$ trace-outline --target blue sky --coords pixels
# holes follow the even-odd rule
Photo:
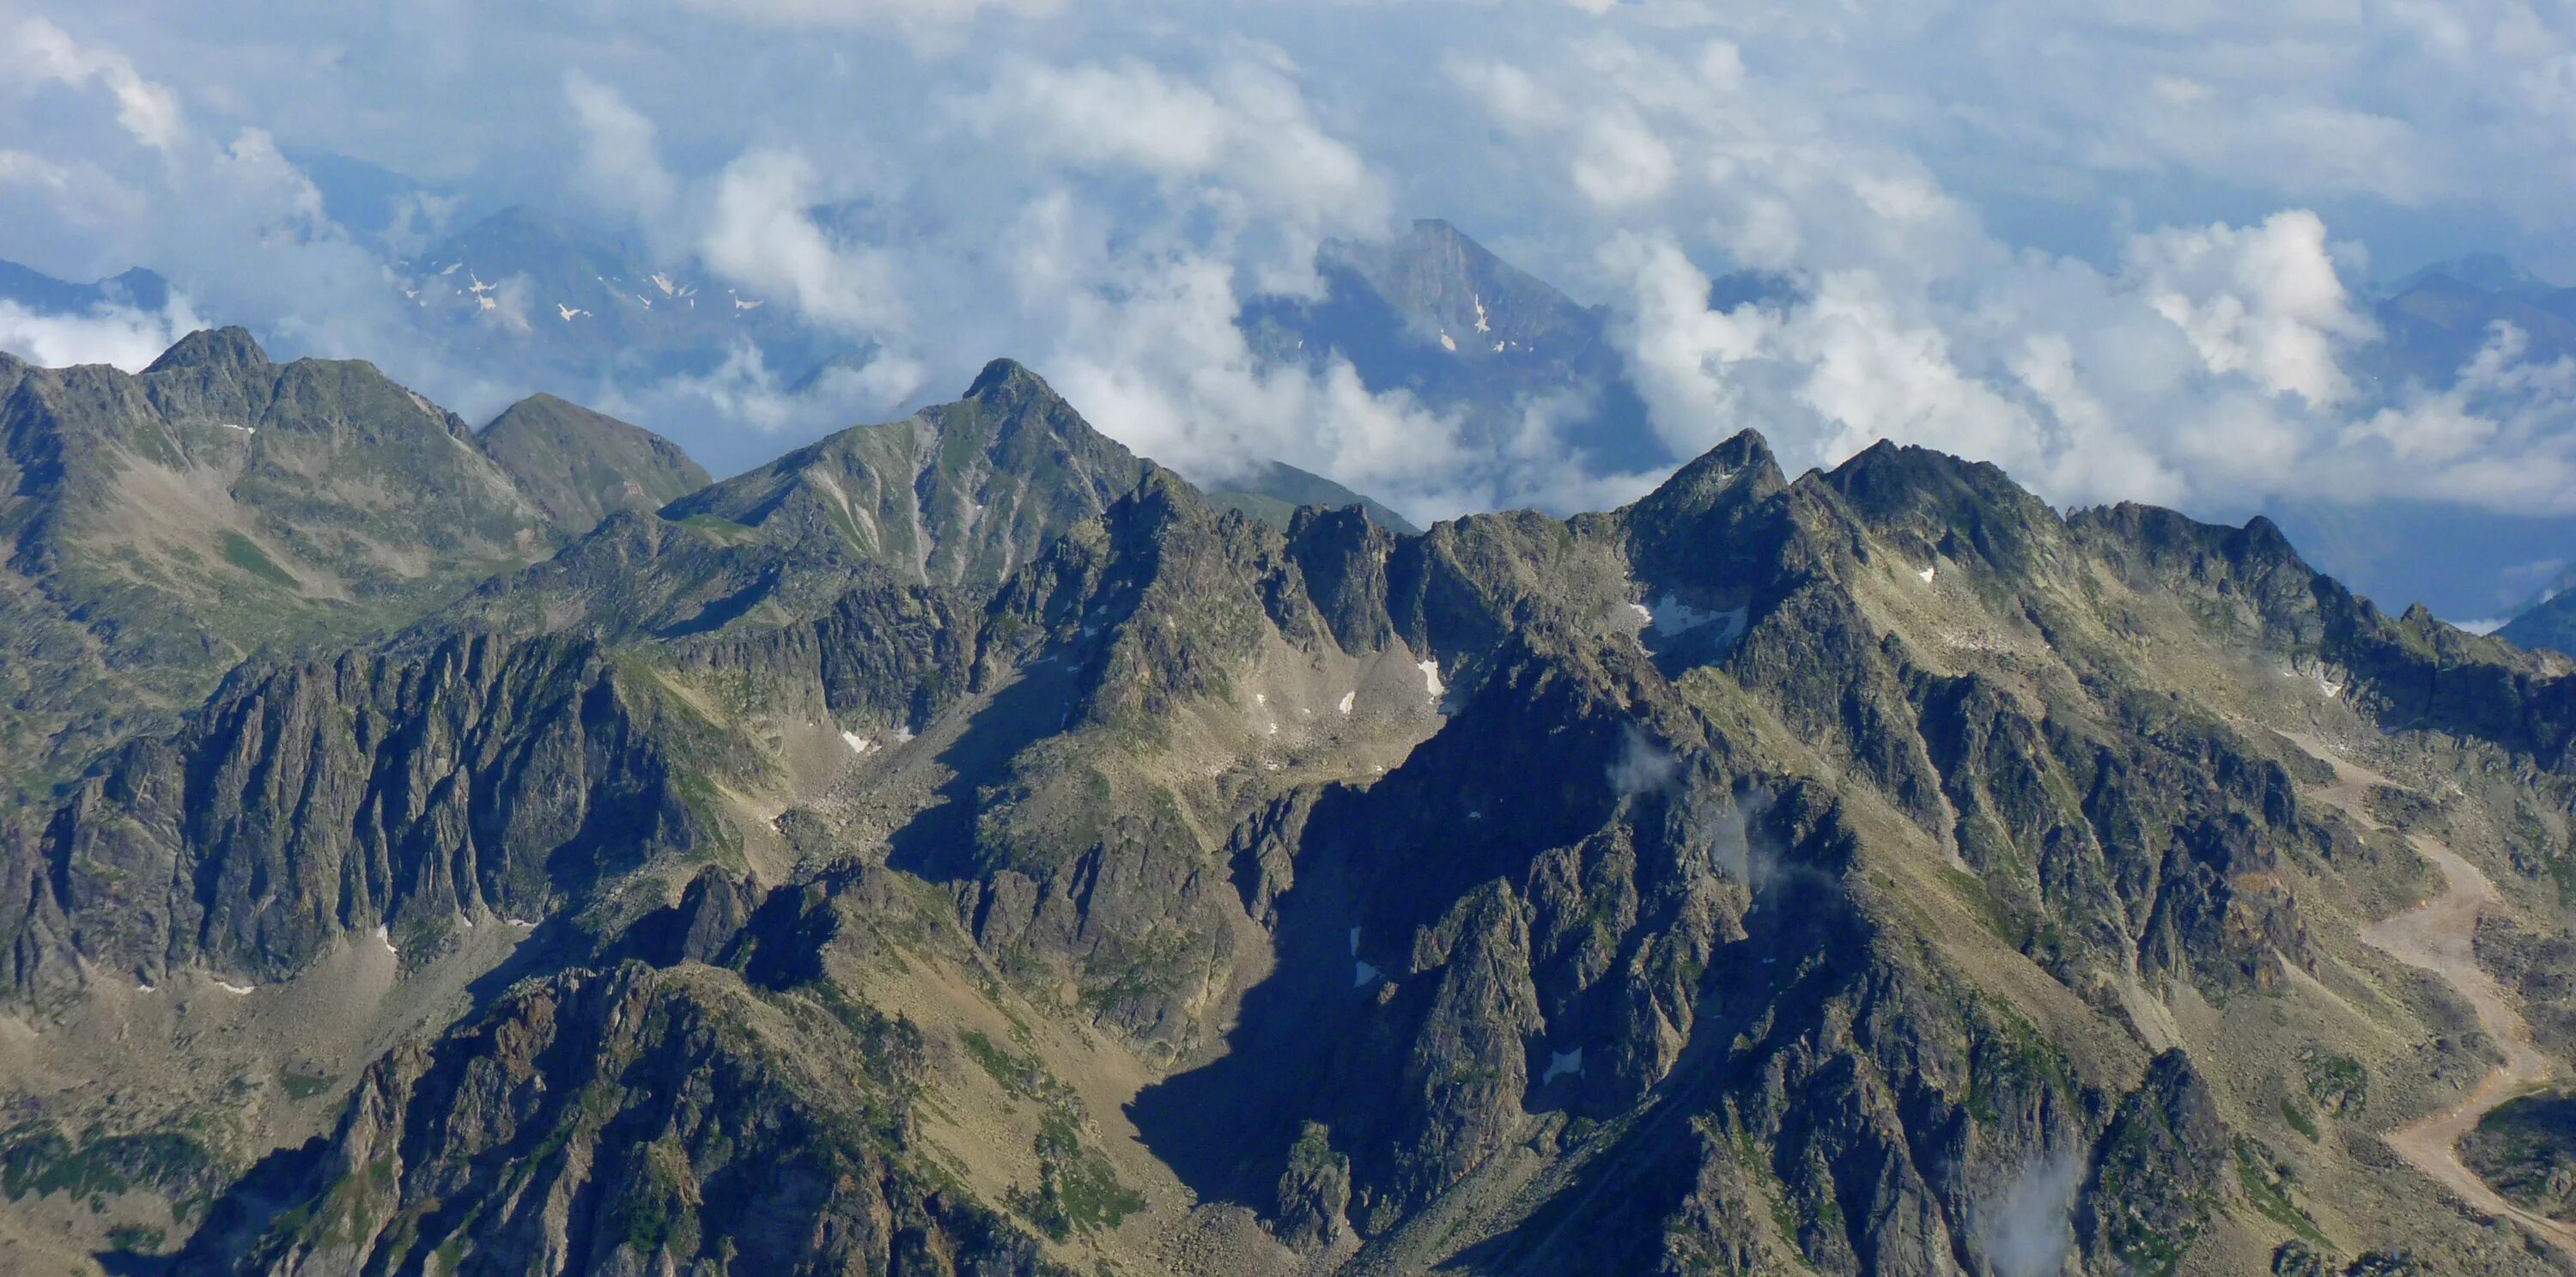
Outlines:
[[[1997,461],[2052,499],[2240,506],[2268,495],[2421,496],[2522,513],[2569,513],[2576,496],[2576,369],[2526,360],[2505,333],[2457,387],[2372,389],[2357,374],[2375,337],[2362,288],[2430,260],[2490,248],[2576,281],[2576,32],[2565,9],[2471,2],[1726,3],[1674,0],[1082,3],[1077,0],[687,0],[94,5],[0,0],[0,256],[83,279],[147,263],[181,285],[173,313],[102,318],[75,332],[15,316],[17,345],[129,361],[189,322],[252,321],[287,350],[367,357],[474,417],[523,392],[405,343],[377,243],[321,198],[311,155],[347,155],[419,180],[396,246],[515,200],[619,229],[880,352],[848,415],[943,397],[992,354],[1023,357],[1126,443],[1187,467],[1279,455],[1434,514],[1501,504],[1597,505],[1631,495],[1655,477],[1542,464],[1462,486],[1453,422],[1331,369],[1263,368],[1228,323],[1247,296],[1308,289],[1318,240],[1383,236],[1415,216],[1442,216],[1609,314],[1673,455],[1759,425],[1792,464],[1830,463],[1881,434]],[[790,371],[739,365],[690,383],[569,388],[681,434],[790,438],[828,424],[781,396]],[[1706,280],[1745,265],[1803,278],[1805,303],[1712,313]],[[847,200],[876,211],[864,240],[826,233],[805,210]],[[1547,459],[1551,422],[1535,412],[1519,447]]]

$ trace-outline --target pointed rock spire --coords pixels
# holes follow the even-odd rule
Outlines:
[[[1018,402],[1032,397],[1057,398],[1052,388],[1023,364],[1008,358],[998,358],[989,362],[972,382],[964,398],[979,403],[998,405]]]
[[[1776,489],[1782,480],[1774,455],[1759,432],[1748,427],[1685,465],[1631,509],[1636,516],[1661,522],[1707,512],[1728,492]]]

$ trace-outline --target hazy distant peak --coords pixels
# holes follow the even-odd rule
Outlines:
[[[1444,220],[1417,220],[1408,232],[1384,243],[1327,242],[1321,254],[1324,264],[1352,273],[1408,320],[1425,328],[1444,349],[1467,359],[1531,353],[1550,343],[1569,340],[1584,346],[1598,338],[1599,317],[1547,283],[1504,260]]]
[[[2427,265],[2399,279],[2388,287],[2389,296],[2397,296],[2439,281],[2447,281],[2491,293],[2526,298],[2538,297],[2557,291],[2557,287],[2506,256],[2493,252],[2476,252],[2461,257]]]
[[[75,313],[91,311],[110,306],[125,306],[151,311],[160,311],[168,305],[170,290],[167,280],[153,271],[137,268],[91,283],[77,283],[57,278],[14,262],[0,259],[0,301],[15,302],[38,312]]]

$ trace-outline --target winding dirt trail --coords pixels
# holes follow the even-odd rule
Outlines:
[[[2457,1145],[2489,1112],[2555,1078],[2556,1064],[2535,1046],[2527,1022],[2491,975],[2478,965],[2473,954],[2476,929],[2483,911],[2503,904],[2489,878],[2439,840],[2410,832],[2409,845],[2442,872],[2446,888],[2439,897],[2364,927],[2360,939],[2398,960],[2441,978],[2471,1004],[2481,1031],[2502,1050],[2505,1058],[2462,1102],[2391,1131],[2383,1139],[2401,1159],[2481,1212],[2515,1222],[2576,1262],[2576,1227],[2530,1212],[2503,1198],[2459,1159]],[[2370,785],[2394,785],[2389,779],[2341,759],[2329,746],[2294,736],[2293,740],[2335,769],[2338,782],[2318,795],[2374,830],[2385,828],[2369,812],[2364,800]]]
[[[2473,940],[2481,911],[2498,902],[2492,883],[2477,869],[2441,843],[2420,835],[2409,835],[2410,845],[2440,869],[2448,885],[2442,896],[2365,928],[2360,938],[2401,961],[2442,978],[2472,1004],[2481,1030],[2502,1049],[2505,1059],[2464,1101],[2387,1133],[2385,1141],[2402,1159],[2482,1212],[2513,1221],[2554,1245],[2571,1261],[2576,1261],[2576,1228],[2520,1208],[2498,1195],[2460,1160],[2456,1146],[2490,1111],[2554,1079],[2556,1065],[2533,1044],[2528,1025],[2493,978],[2474,961]]]

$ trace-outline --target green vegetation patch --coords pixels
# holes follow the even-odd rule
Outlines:
[[[960,1046],[972,1060],[1009,1094],[1016,1098],[1041,1101],[1052,1098],[1051,1091],[1065,1088],[1049,1074],[1035,1055],[1023,1056],[998,1045],[980,1031],[966,1030],[959,1033]]]
[[[188,1135],[172,1132],[108,1135],[93,1133],[76,1141],[50,1125],[30,1124],[0,1136],[0,1191],[13,1201],[62,1194],[102,1207],[107,1199],[136,1191],[154,1191],[172,1198],[176,1210],[210,1196],[221,1177],[221,1167],[211,1150]]]
[[[255,543],[238,532],[227,530],[221,534],[220,543],[223,557],[226,562],[262,580],[291,590],[300,588],[300,581],[280,566]]]
[[[1013,1208],[1056,1241],[1067,1241],[1075,1234],[1113,1228],[1146,1205],[1144,1197],[1120,1183],[1106,1157],[1083,1138],[1083,1113],[1077,1105],[1049,1105],[1033,1147],[1040,1161],[1041,1183],[1036,1194],[1014,1189],[1011,1203]]]
[[[2367,1108],[2369,1087],[2368,1069],[2361,1061],[2348,1056],[2330,1054],[2313,1047],[2306,1047],[2297,1052],[2308,1097],[2328,1116],[2345,1117],[2358,1115]],[[2302,1128],[2302,1132],[2315,1139],[2314,1133]]]
[[[2507,1102],[2488,1115],[2458,1146],[2463,1163],[2501,1195],[2528,1210],[2560,1219],[2576,1219],[2576,1092],[2533,1094]]]
[[[1138,1003],[1152,1003],[1176,993],[1187,979],[1187,963],[1193,940],[1178,928],[1155,927],[1144,934],[1098,950],[1085,973],[1081,1002],[1088,1009],[1107,1012]]]
[[[2322,1134],[2313,1117],[2294,1099],[2284,1096],[2279,1105],[2285,1122],[2301,1135],[2313,1142],[2321,1140]]]
[[[1025,1056],[998,1045],[983,1033],[967,1029],[959,1034],[960,1047],[1010,1095],[1044,1106],[1033,1148],[1039,1162],[1040,1182],[1036,1191],[1015,1187],[1007,1198],[1012,1209],[1055,1241],[1067,1241],[1077,1234],[1114,1228],[1146,1205],[1144,1197],[1120,1183],[1110,1162],[1087,1138],[1088,1118],[1078,1094],[1046,1070],[1034,1055]]]
[[[629,1178],[611,1210],[610,1228],[638,1256],[651,1256],[667,1248],[678,1255],[694,1254],[699,1248],[701,1225],[697,1212],[690,1203],[691,1170],[687,1153],[674,1142],[666,1139],[650,1146],[644,1151],[642,1174]]]
[[[120,1224],[110,1228],[105,1235],[111,1250],[135,1254],[156,1254],[168,1243],[166,1230],[156,1227],[134,1224]]]
[[[280,1075],[280,1086],[292,1100],[303,1100],[319,1094],[331,1086],[332,1080],[328,1075],[290,1070]]]
[[[2259,1212],[2311,1242],[2324,1246],[2328,1241],[2309,1214],[2298,1206],[2294,1199],[2296,1179],[2293,1167],[2274,1158],[2260,1142],[2241,1136],[2233,1146],[2238,1177],[2250,1203]]]

